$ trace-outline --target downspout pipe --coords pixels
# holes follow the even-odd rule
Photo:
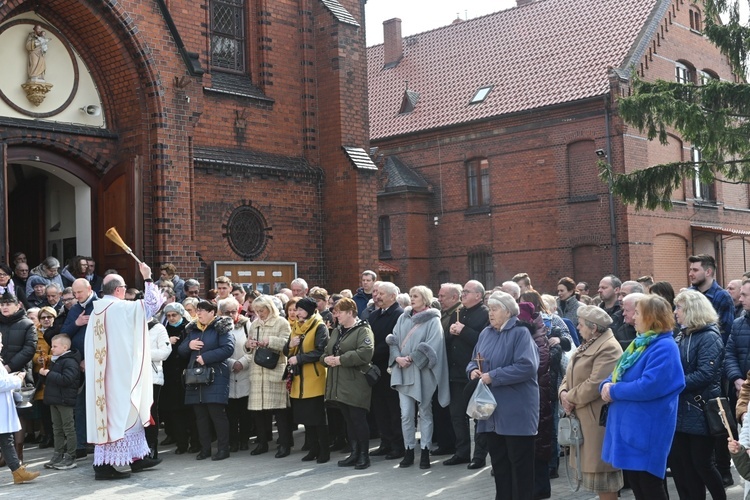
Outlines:
[[[617,241],[617,234],[614,199],[612,183],[612,176],[609,176],[608,185],[608,197],[610,220],[610,243],[612,251],[612,257],[613,263],[612,268],[612,272],[615,276],[619,276],[619,264],[618,257],[619,255]],[[611,98],[611,91],[604,96],[606,140],[606,147],[607,161],[612,171],[612,142],[610,130]]]

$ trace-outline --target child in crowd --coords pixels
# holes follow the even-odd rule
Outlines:
[[[739,442],[734,440],[731,436],[728,439],[728,448],[738,473],[742,477],[746,480],[743,498],[746,500],[750,499],[750,451],[747,449],[750,448],[750,423],[746,423],[741,429],[739,436]]]
[[[25,465],[20,464],[14,445],[14,433],[22,429],[17,413],[12,391],[20,389],[25,378],[25,372],[9,373],[5,370],[0,370],[0,451],[13,474],[14,484],[20,484],[37,478],[40,474],[39,472],[30,472],[26,470]],[[0,338],[0,351],[2,348],[2,342]]]
[[[59,334],[52,338],[51,355],[52,366],[48,369],[44,368],[40,369],[39,374],[46,377],[46,382],[44,396],[44,403],[50,406],[52,418],[54,437],[54,453],[52,459],[44,467],[49,469],[66,470],[76,467],[75,456],[77,444],[74,421],[74,409],[76,402],[80,378],[80,367],[81,357],[77,350],[71,350],[71,340],[67,335]]]

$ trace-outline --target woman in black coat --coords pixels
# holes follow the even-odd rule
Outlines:
[[[669,456],[668,461],[680,499],[705,499],[706,487],[714,500],[727,499],[720,474],[711,458],[716,438],[710,434],[705,414],[705,405],[708,400],[720,396],[720,386],[724,354],[723,342],[718,329],[718,317],[710,301],[701,293],[695,290],[685,290],[675,297],[675,314],[682,329],[677,339],[686,385],[679,398],[676,430]]]
[[[195,458],[202,460],[211,456],[212,422],[217,436],[218,451],[211,460],[222,460],[229,457],[229,425],[225,407],[228,403],[230,374],[227,360],[234,352],[234,337],[229,334],[233,328],[233,321],[229,317],[217,316],[217,305],[207,301],[200,301],[197,306],[198,318],[186,327],[186,336],[178,349],[180,356],[189,359],[189,366],[203,366],[214,371],[214,381],[207,385],[185,385],[185,404],[193,406],[202,451]]]
[[[186,319],[187,313],[182,305],[176,302],[165,305],[164,314],[167,320],[166,329],[172,348],[172,353],[162,364],[164,376],[164,383],[159,400],[159,413],[164,423],[165,432],[167,436],[160,444],[165,445],[176,444],[175,455],[183,454],[189,449],[191,453],[197,453],[200,449],[194,412],[186,411],[185,400],[185,390],[182,379],[182,374],[188,363],[188,359],[179,357],[178,349],[185,336],[185,329],[190,321]],[[188,449],[189,438],[191,445]]]

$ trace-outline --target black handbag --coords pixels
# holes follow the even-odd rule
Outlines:
[[[732,436],[734,440],[738,440],[737,424],[731,407],[726,397],[718,397],[708,400],[705,404],[704,411],[710,432],[713,436],[726,438],[728,436],[726,428],[722,420],[720,405],[723,410],[724,415],[727,421],[727,424],[732,432]]]
[[[214,380],[215,371],[213,367],[199,366],[195,366],[194,360],[192,360],[188,366],[183,372],[183,381],[186,386],[191,385],[193,386],[198,385],[210,385]]]
[[[279,353],[267,347],[257,347],[253,359],[255,364],[268,369],[275,369],[278,363],[280,357]],[[256,334],[256,341],[258,341],[260,327],[258,327]]]
[[[381,376],[381,371],[378,366],[372,364],[366,372],[363,373],[367,382],[370,387],[373,387],[377,383]]]

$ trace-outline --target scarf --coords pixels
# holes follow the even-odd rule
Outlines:
[[[622,377],[625,372],[635,364],[646,349],[659,335],[652,330],[643,333],[637,334],[636,338],[631,342],[615,366],[612,376],[612,383],[616,383]]]
[[[584,343],[579,346],[576,351],[576,355],[584,352],[597,340],[605,333],[610,330],[608,328],[608,330],[602,333],[596,333],[589,339]]]
[[[210,325],[203,325],[200,321],[196,319],[195,322],[196,327],[202,332],[206,331],[204,330]]]

